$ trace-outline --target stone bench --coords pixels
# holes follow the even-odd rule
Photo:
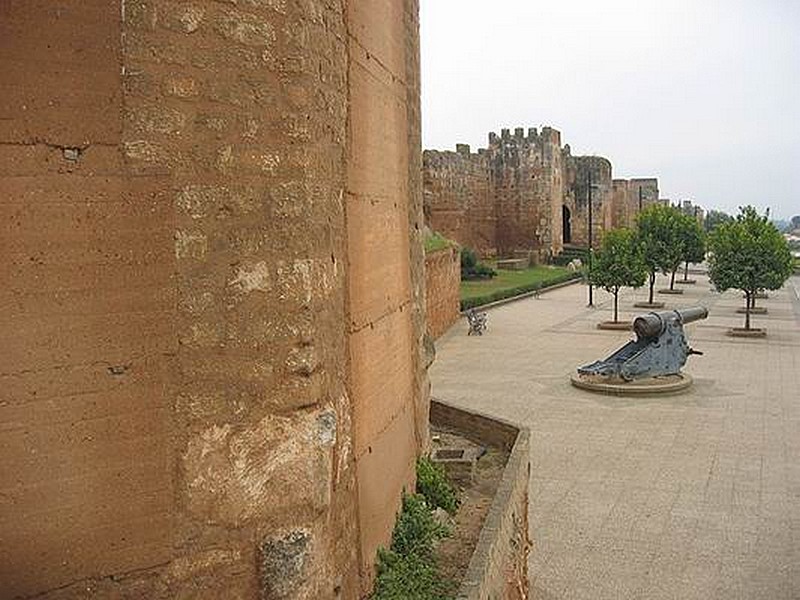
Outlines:
[[[529,260],[525,259],[502,259],[497,261],[496,269],[515,270],[524,270],[528,268],[529,264]]]

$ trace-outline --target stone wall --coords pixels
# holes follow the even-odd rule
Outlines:
[[[428,332],[435,339],[448,330],[460,317],[460,299],[459,295],[460,281],[460,255],[457,248],[448,248],[434,252],[428,253],[425,259],[426,283],[426,297]]]
[[[569,145],[561,146],[560,132],[546,126],[540,133],[535,129],[503,129],[500,136],[490,132],[488,147],[472,154],[467,145],[457,144],[457,152],[424,151],[423,178],[426,220],[429,227],[466,246],[475,248],[482,257],[532,255],[542,261],[561,252],[565,243],[588,248],[588,187],[591,173],[592,193],[592,235],[594,244],[599,245],[603,232],[616,227],[633,227],[638,209],[638,193],[641,186],[644,204],[657,202],[659,197],[658,182],[655,178],[624,180],[612,179],[612,162],[601,156],[572,156]]]
[[[348,3],[350,100],[349,147],[345,204],[347,213],[349,273],[349,355],[355,429],[353,444],[358,483],[358,517],[360,525],[359,560],[363,591],[368,590],[378,546],[388,544],[403,490],[413,488],[416,453],[427,444],[428,415],[427,402],[428,383],[423,373],[422,341],[425,331],[424,304],[424,257],[422,247],[421,155],[419,98],[418,7],[416,0],[377,3],[365,0]]]
[[[629,180],[619,179],[613,179],[612,186],[613,222],[614,227],[626,227],[631,228],[635,226],[637,216],[640,211],[640,194],[641,196],[641,208],[660,202],[659,195],[658,180],[654,178],[638,178]]]
[[[252,598],[353,598],[369,587],[376,546],[388,542],[401,487],[412,484],[414,459],[425,444],[428,390],[422,341],[425,330],[420,171],[417,3],[319,2],[107,1],[89,0],[57,7],[38,1],[0,4],[0,46],[7,65],[0,73],[0,190],[4,243],[3,332],[0,455],[0,578],[9,597]]]
[[[517,128],[512,135],[509,129],[503,129],[500,136],[490,134],[488,151],[490,159],[490,177],[497,218],[497,246],[499,256],[510,256],[518,252],[535,251],[541,256],[558,253],[562,246],[561,223],[562,188],[562,156],[559,131],[545,127],[540,134],[534,129],[529,129],[526,136],[524,128]]]
[[[0,575],[4,597],[23,596],[66,585],[97,573],[121,573],[153,567],[171,559],[176,526],[171,514],[177,473],[172,442],[176,427],[169,416],[177,396],[169,374],[179,369],[174,211],[167,177],[136,172],[123,150],[131,120],[125,109],[119,5],[94,0],[56,9],[44,1],[0,3],[0,83],[0,197],[2,253],[0,389]]]
[[[431,229],[451,239],[457,239],[461,245],[475,250],[482,256],[491,256],[496,254],[497,223],[493,198],[490,193],[488,156],[485,152],[471,153],[468,145],[458,145],[458,152],[443,152],[427,150],[423,153],[423,179],[426,221]]]
[[[593,247],[597,247],[603,232],[613,227],[613,211],[612,165],[608,159],[597,156],[570,156],[568,145],[565,149],[565,178],[564,205],[568,215],[568,227],[564,227],[563,234],[566,242],[567,237],[572,245],[588,247],[589,213],[589,187],[591,183],[592,224]],[[567,225],[566,219],[563,223]]]
[[[529,481],[530,475],[530,432],[512,424],[474,412],[454,407],[436,399],[431,404],[431,422],[439,428],[452,430],[480,444],[495,446],[508,452],[508,457],[499,486],[483,525],[466,573],[456,596],[459,600],[492,600],[496,598],[511,600],[525,600],[528,596],[528,556],[531,545],[528,534]]]

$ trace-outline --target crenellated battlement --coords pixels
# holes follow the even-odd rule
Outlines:
[[[640,185],[643,202],[658,200],[658,181],[654,178],[640,178],[619,183],[612,178],[613,165],[607,157],[593,155],[573,155],[570,144],[561,145],[561,132],[548,126],[540,128],[505,128],[488,133],[488,146],[473,152],[468,144],[457,144],[454,151],[427,151],[423,153],[425,212],[430,226],[463,244],[477,249],[483,254],[511,255],[528,252],[542,257],[556,255],[566,243],[588,246],[589,239],[600,240],[603,232],[615,227],[632,225],[637,212]],[[594,209],[589,220],[590,207]]]
[[[502,128],[499,135],[495,132],[488,133],[488,143],[490,148],[513,144],[515,145],[551,143],[555,143],[560,144],[560,131],[545,125],[540,132],[537,128],[528,128],[527,130],[523,127],[516,127],[512,133],[511,128]]]

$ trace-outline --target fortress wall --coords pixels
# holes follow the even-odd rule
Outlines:
[[[550,128],[544,128],[540,134],[534,129],[530,129],[526,134],[522,128],[516,128],[513,135],[508,129],[502,130],[501,135],[490,134],[489,148],[492,192],[495,198],[495,207],[497,218],[497,240],[498,254],[506,256],[518,251],[536,250],[541,254],[554,253],[560,250],[561,238],[561,205],[563,178],[560,133]]]
[[[592,243],[598,247],[604,232],[616,227],[633,227],[639,210],[638,193],[642,187],[643,206],[659,200],[658,180],[654,178],[612,179],[612,163],[602,156],[572,156],[569,145],[561,146],[560,132],[546,126],[540,133],[535,129],[503,129],[499,135],[490,132],[488,147],[472,154],[467,145],[459,144],[456,152],[425,150],[423,175],[426,220],[429,227],[466,246],[475,247],[482,256],[511,256],[533,252],[540,260],[558,254],[569,236],[569,244],[588,247],[589,210],[589,180],[592,186]]]
[[[93,0],[54,8],[49,1],[0,3],[0,88],[0,210],[2,257],[0,387],[0,575],[4,597],[28,596],[96,574],[148,569],[171,559],[174,527],[172,497],[175,492],[171,411],[174,397],[168,377],[177,367],[174,217],[167,181],[156,173],[135,177],[122,150],[127,124],[121,68],[123,59],[119,5]]]
[[[614,179],[612,185],[613,227],[626,227],[631,228],[635,226],[637,216],[639,212],[639,196],[641,187],[642,208],[660,201],[660,195],[657,178],[637,178],[629,180]]]
[[[566,161],[567,176],[564,188],[564,203],[571,212],[571,244],[588,247],[588,236],[589,220],[588,210],[589,192],[588,187],[590,180],[592,185],[592,234],[594,247],[598,247],[604,231],[613,228],[613,208],[612,165],[607,158],[596,156],[567,156]]]
[[[369,584],[376,545],[387,543],[401,488],[413,484],[413,460],[426,442],[427,390],[422,343],[425,328],[421,230],[417,4],[350,2],[301,3],[138,0],[52,4],[36,1],[0,5],[0,45],[6,66],[0,73],[0,210],[4,211],[2,322],[0,462],[0,573],[4,594],[58,600],[86,597],[213,598],[354,597]]]
[[[459,294],[460,280],[460,255],[457,248],[444,248],[446,249],[428,253],[425,262],[428,330],[433,339],[437,338],[447,331],[460,317],[460,298]]]
[[[347,221],[349,274],[348,279],[350,383],[355,431],[353,446],[358,482],[358,519],[360,530],[360,568],[363,592],[369,588],[378,546],[388,546],[403,489],[413,490],[416,458],[427,439],[427,380],[423,367],[422,339],[425,332],[424,257],[422,251],[422,209],[420,179],[418,6],[416,0],[376,3],[363,0],[349,3],[349,49],[350,111],[345,202]]]
[[[488,158],[486,152],[470,153],[468,146],[459,145],[459,152],[425,150],[423,154],[423,176],[425,211],[428,227],[448,238],[456,240],[462,245],[474,249],[481,257],[496,255],[496,233],[497,221],[494,201],[490,190]]]

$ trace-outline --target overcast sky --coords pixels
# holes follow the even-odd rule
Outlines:
[[[658,176],[662,197],[676,200],[690,199],[704,206],[732,212],[748,202],[780,219],[800,213],[800,0],[630,0],[580,1],[558,0],[421,0],[423,148],[452,149],[458,141],[485,148],[488,132],[505,128],[550,126],[562,131],[562,143],[570,143],[573,154],[598,154],[612,160],[615,177]]]

